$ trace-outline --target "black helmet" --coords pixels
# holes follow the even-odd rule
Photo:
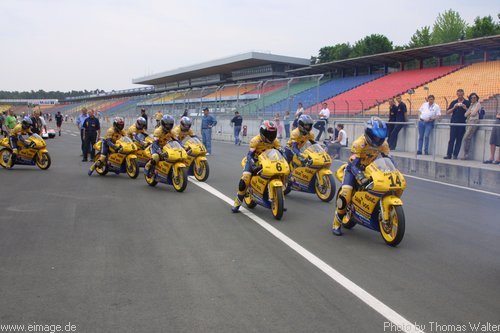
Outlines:
[[[22,120],[21,122],[22,126],[23,129],[27,129],[31,127],[33,124],[31,118],[27,116],[25,116]]]
[[[113,123],[113,127],[118,130],[120,131],[123,130],[124,126],[124,119],[121,117],[115,117]]]
[[[261,138],[264,142],[271,143],[276,139],[277,135],[277,128],[274,122],[267,120],[265,120],[260,127],[260,136]]]
[[[146,118],[140,117],[138,119],[137,117],[136,123],[136,127],[139,131],[140,130],[146,127],[147,123],[145,119]]]
[[[313,122],[312,118],[308,115],[301,115],[298,120],[298,128],[300,132],[304,135],[306,135],[312,130]]]
[[[183,116],[180,121],[180,125],[181,131],[185,132],[189,131],[192,125],[192,122],[190,118],[186,116]]]
[[[388,132],[387,128],[387,124],[378,117],[373,117],[366,123],[365,132],[365,138],[368,144],[372,146],[377,147],[381,146],[384,142],[387,136]]]
[[[169,115],[164,115],[161,120],[161,125],[164,131],[168,132],[171,131],[174,125],[175,121],[173,117]]]

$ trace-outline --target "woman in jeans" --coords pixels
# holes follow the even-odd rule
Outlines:
[[[475,93],[471,93],[468,98],[471,104],[467,111],[465,112],[466,122],[468,124],[479,124],[479,110],[481,109],[481,105],[479,102],[479,96]],[[473,137],[478,128],[477,126],[467,126],[464,138],[464,155],[463,160],[468,160],[471,156],[471,145]]]

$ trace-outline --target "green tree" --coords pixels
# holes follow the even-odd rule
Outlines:
[[[451,9],[450,9],[442,13],[439,14],[433,26],[433,30],[431,36],[431,44],[437,44],[451,42],[459,40],[464,39],[467,27],[467,23],[462,19],[459,13]]]
[[[352,46],[348,43],[339,43],[332,46],[326,46],[320,49],[318,54],[317,61],[319,63],[323,63],[332,61],[345,59],[349,57],[352,50]]]
[[[373,34],[368,36],[367,36],[360,40],[355,43],[353,47],[351,52],[350,57],[357,57],[387,52],[393,51],[393,44],[386,36],[378,34]]]
[[[475,18],[473,25],[468,27],[466,31],[466,36],[468,39],[495,35],[500,34],[500,24],[494,21],[491,16],[479,17],[479,16]]]
[[[414,48],[427,46],[431,45],[431,33],[430,28],[429,26],[425,26],[420,29],[417,29],[416,31],[410,39],[408,46],[410,48]]]

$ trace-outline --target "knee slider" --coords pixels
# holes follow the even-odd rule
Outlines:
[[[348,188],[350,187],[343,186],[340,191],[339,196],[337,200],[337,208],[341,210],[344,210],[351,201],[352,192],[352,188]]]
[[[240,179],[239,184],[239,188],[238,186],[239,191],[245,191],[247,187],[247,185],[243,179]]]

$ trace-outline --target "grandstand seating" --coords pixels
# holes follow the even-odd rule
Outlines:
[[[255,89],[256,85],[257,84],[252,84],[250,85],[242,85],[241,87],[235,86],[231,86],[223,87],[222,89],[207,95],[203,97],[205,98],[213,98],[230,97],[234,97],[236,100],[236,96],[245,94]]]
[[[456,90],[460,88],[464,89],[466,96],[472,92],[476,92],[482,101],[489,99],[500,91],[500,61],[494,61],[490,62],[483,62],[470,65],[418,88],[415,91],[411,96],[412,110],[418,110],[420,106],[425,100],[427,96],[431,94],[436,97],[436,103],[443,109],[447,108],[448,104],[456,98]],[[388,111],[388,105],[385,104],[380,106],[381,113]],[[406,94],[401,97],[406,101],[410,101],[410,95]],[[373,108],[372,112],[376,112]]]
[[[402,93],[406,92],[409,88],[414,88],[448,74],[460,68],[460,66],[445,66],[418,70],[403,71],[391,73],[380,78],[367,83],[332,98],[324,101],[328,103],[331,110],[334,109],[335,113],[343,114],[348,113],[357,113],[369,109],[383,101]]]
[[[262,87],[257,86],[253,89],[247,92],[247,94],[260,94],[262,95],[270,93],[281,88],[286,87],[287,83],[287,81],[272,81]]]
[[[316,85],[308,89],[291,96],[280,101],[265,108],[267,112],[282,112],[296,107],[300,101],[306,109],[315,105],[318,100],[326,100],[332,97],[348,90],[375,79],[381,76],[383,74],[374,74],[370,75],[367,75],[337,79],[322,82],[319,87],[319,91]],[[309,111],[314,113],[316,110],[310,109]]]
[[[258,110],[262,110],[263,107],[266,113],[271,113],[276,110],[272,107],[274,103],[275,104],[284,100],[288,100],[288,96],[295,95],[316,85],[316,81],[312,80],[307,81],[299,81],[298,83],[290,85],[289,90],[287,85],[281,85],[280,89],[273,90],[269,93],[264,95],[264,98],[250,102],[240,108],[240,111],[245,112],[254,112]]]

